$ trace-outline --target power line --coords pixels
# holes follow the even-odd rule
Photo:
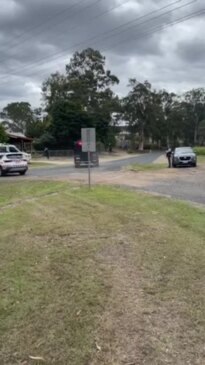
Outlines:
[[[111,50],[120,44],[127,42],[133,41],[138,39],[142,39],[150,35],[154,34],[171,26],[178,24],[180,24],[186,21],[201,15],[205,14],[205,9],[201,9],[200,11],[191,13],[186,16],[181,17],[163,26],[153,28],[148,31],[150,32],[146,32],[142,33],[137,37],[133,39],[128,38],[122,42],[115,43],[115,45],[112,45],[110,49],[106,49],[105,51],[107,51]]]
[[[165,16],[166,16],[174,12],[190,5],[196,1],[197,0],[192,0],[185,4],[174,8],[159,15],[149,19],[148,21],[144,21],[136,25],[129,26],[129,27],[124,30],[122,30],[113,35],[112,37],[115,36],[117,36],[122,33],[125,33],[130,30],[134,28],[138,28],[140,25],[145,24],[148,22],[157,20],[162,17]],[[103,39],[106,39],[110,37],[107,37]]]
[[[101,17],[111,12],[116,9],[121,7],[131,0],[125,0],[124,2],[117,5],[113,7],[106,11],[104,11],[89,19],[91,21],[93,21],[100,17]],[[98,0],[93,3],[90,4],[82,9],[81,10],[79,13],[86,9],[87,9],[98,3],[103,0]],[[74,30],[80,26],[74,26],[68,29],[71,33],[72,30]],[[4,59],[0,59],[0,62],[2,62],[7,59],[5,57]],[[37,62],[30,64],[36,66],[36,63]],[[81,1],[77,4],[82,3],[82,1]],[[30,66],[31,65],[27,65],[26,67]],[[162,1],[164,0],[160,0],[160,2]],[[30,39],[30,37],[27,38]],[[183,0],[178,0],[181,1]],[[23,43],[18,43],[21,44]],[[47,55],[46,58],[47,60]],[[82,0],[84,1],[86,0]],[[31,38],[33,38],[32,36]]]
[[[131,41],[135,41],[137,40],[146,38],[147,36],[155,34],[159,32],[177,24],[180,24],[185,22],[196,17],[201,16],[205,14],[205,9],[201,9],[201,10],[197,12],[193,12],[185,16],[179,18],[174,21],[168,23],[164,25],[157,27],[150,28],[148,32],[140,33],[139,36],[132,39],[128,38],[122,41],[116,43],[110,46],[110,48],[106,48],[101,52],[107,52],[112,50],[121,44],[130,42]]]
[[[70,13],[67,15],[65,15],[65,10],[64,10],[63,14],[66,16],[61,19],[61,23],[59,23],[59,21],[51,23],[46,29],[47,30],[54,27],[55,26],[57,26],[68,20],[68,19],[72,17],[72,18],[76,16],[83,11],[86,10],[99,3],[104,0],[95,0],[93,3],[89,4],[84,7],[79,11],[79,10],[75,13],[70,14]],[[22,45],[27,41],[35,38],[36,36],[37,35],[42,33],[41,28],[39,31],[34,34],[36,35],[28,36],[22,41],[14,44],[14,46],[12,46],[12,49],[18,47]],[[88,0],[80,0],[80,1],[76,3],[72,6],[67,9],[68,10],[69,10],[75,6],[87,1]],[[8,58],[4,57],[6,58],[0,59],[0,62],[2,62],[6,60]],[[43,23],[41,27],[45,28]]]
[[[156,33],[162,30],[169,28],[169,27],[174,25],[183,23],[198,16],[205,14],[205,9],[201,9],[201,10],[197,12],[193,12],[187,15],[188,16],[181,17],[163,26],[157,27],[150,29],[151,31],[143,33],[140,33],[140,36],[137,37],[132,39],[129,38],[121,42],[115,43],[110,49],[106,49],[103,51],[107,51],[111,50],[116,47],[120,44],[127,42],[133,41],[135,40],[142,39],[148,36]]]
[[[160,27],[154,27],[148,30],[150,31],[143,33],[139,33],[139,37],[136,37],[132,39],[128,38],[124,40],[111,45],[109,49],[104,49],[103,52],[111,50],[121,44],[140,39],[142,39],[147,36],[150,35],[154,34],[162,30],[169,28],[170,26],[174,26],[174,25],[183,23],[189,20],[198,16],[203,16],[201,15],[205,14],[205,9],[201,9],[201,10],[197,12],[193,12],[185,16],[179,18],[164,25],[158,26]]]
[[[67,11],[72,9],[78,5],[80,5],[88,0],[81,0],[67,7],[62,10],[57,12],[51,16],[47,18],[47,22],[46,20],[42,23],[39,25],[34,25],[34,26],[29,28],[25,31],[16,36],[14,40],[16,40],[20,39],[26,35],[28,35],[28,32],[39,28],[44,28],[45,24],[49,23],[50,19],[56,18],[58,16],[65,13]],[[7,47],[11,44],[12,47],[12,42],[8,42],[5,48],[9,48]],[[14,42],[14,46],[19,44],[20,43],[15,44]]]
[[[115,31],[127,26],[131,24],[133,24],[140,20],[148,17],[149,16],[159,12],[168,8],[169,7],[174,5],[182,1],[183,0],[177,0],[172,3],[155,10],[136,18],[123,24],[103,33],[96,36],[94,36],[88,39],[75,44],[68,48],[63,51],[54,53],[51,58],[52,58],[52,60],[58,59],[60,55],[64,55],[65,51],[67,53],[68,51],[73,49],[82,45],[86,42],[89,42],[93,40],[96,40],[102,36],[106,39],[109,38],[109,34],[115,32]],[[181,7],[174,8],[165,13],[158,15],[157,17],[151,18],[137,25],[139,25],[144,24],[148,22],[148,23],[154,19],[157,19],[174,11],[184,7],[185,6],[189,5],[198,0],[192,0],[190,3],[179,6]],[[35,68],[41,65],[45,64],[45,62],[41,62],[48,59],[48,57],[47,56],[42,58],[37,62],[30,64],[24,67],[23,70],[29,69],[34,67]],[[14,72],[17,71],[15,72],[21,71],[21,67],[20,69],[14,70]],[[118,34],[117,32],[114,36]],[[135,24],[134,27],[136,26]]]
[[[193,12],[185,16],[181,17],[180,17],[174,21],[172,21],[163,25],[157,26],[158,27],[154,26],[155,27],[148,29],[150,30],[146,32],[142,32],[138,33],[138,37],[132,38],[133,39],[128,38],[122,41],[110,45],[110,48],[105,48],[102,50],[100,51],[105,52],[111,51],[115,48],[121,44],[139,40],[146,38],[147,36],[155,34],[159,32],[175,25],[183,23],[187,21],[196,17],[201,16],[205,14],[205,9],[201,9],[201,10],[197,12]]]

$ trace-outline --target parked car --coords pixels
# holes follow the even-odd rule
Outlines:
[[[15,145],[4,144],[0,144],[0,154],[5,153],[22,153],[24,157],[24,159],[26,159],[29,163],[31,160],[31,154],[29,154],[25,152],[20,151]]]
[[[172,165],[173,167],[182,166],[191,166],[196,167],[197,165],[197,158],[196,154],[191,147],[181,147],[175,149],[172,156]]]
[[[0,176],[5,176],[6,174],[13,173],[18,173],[21,175],[25,175],[28,169],[28,162],[24,157],[22,153],[2,153],[4,154],[0,154]]]

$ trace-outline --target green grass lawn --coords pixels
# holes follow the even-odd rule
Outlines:
[[[205,156],[201,155],[197,157],[198,163],[201,164],[205,164]]]
[[[183,203],[107,187],[97,187],[90,192],[85,188],[70,185],[66,183],[21,181],[8,183],[1,181],[0,196],[0,225],[1,229],[0,252],[0,365],[24,364],[68,365],[114,365],[129,364],[162,365],[166,364],[183,365],[188,364],[195,365],[204,363],[205,319],[205,295],[204,288],[205,266],[205,211]]]

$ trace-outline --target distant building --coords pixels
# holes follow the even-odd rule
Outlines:
[[[32,151],[32,145],[33,139],[26,136],[22,133],[18,132],[12,130],[12,122],[11,120],[7,120],[0,118],[0,124],[2,124],[5,128],[6,132],[8,136],[8,141],[7,143],[14,145],[19,149],[22,151],[25,151],[31,153]]]
[[[124,120],[120,119],[117,123],[115,127],[116,132],[116,137],[117,147],[120,148],[124,149],[128,149],[130,145],[130,133],[128,129],[128,122]]]
[[[33,140],[34,139],[27,137],[21,133],[6,132],[9,138],[9,139],[8,143],[14,145],[20,149],[22,151],[24,151],[30,153],[32,152],[32,144]]]

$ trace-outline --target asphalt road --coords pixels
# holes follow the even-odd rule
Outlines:
[[[134,163],[143,164],[147,164],[151,163],[162,154],[158,152],[150,153],[143,154],[139,156],[131,157],[125,159],[109,161],[105,162],[100,162],[100,168],[93,168],[93,170],[97,170],[99,172],[104,172],[108,171],[112,172],[119,171],[124,167],[130,164]],[[53,167],[35,168],[28,171],[27,177],[53,177],[53,178],[67,175],[68,176],[71,174],[75,174],[75,175],[84,173],[87,174],[87,168],[81,168],[77,169],[72,166],[56,166],[58,167]]]
[[[156,175],[152,180],[150,184],[145,184],[145,186],[136,187],[136,188],[126,185],[126,181],[123,185],[133,189],[153,193],[155,193],[177,199],[189,201],[205,205],[205,168],[199,168],[195,169],[187,169],[185,168],[177,169],[177,176],[164,179]],[[34,178],[34,179],[49,178],[54,178],[69,177],[77,180],[83,174],[87,174],[87,169],[85,168],[76,169],[70,165],[66,166],[36,168],[30,169],[25,177],[16,176],[16,180]],[[162,153],[155,152],[133,157],[129,157],[125,159],[103,162],[100,163],[100,167],[94,169],[98,174],[102,173],[115,173],[120,172],[121,169],[126,166],[133,163],[144,164],[149,164],[156,160]],[[3,178],[0,178],[0,183],[4,181],[13,181],[14,177],[7,177]]]

